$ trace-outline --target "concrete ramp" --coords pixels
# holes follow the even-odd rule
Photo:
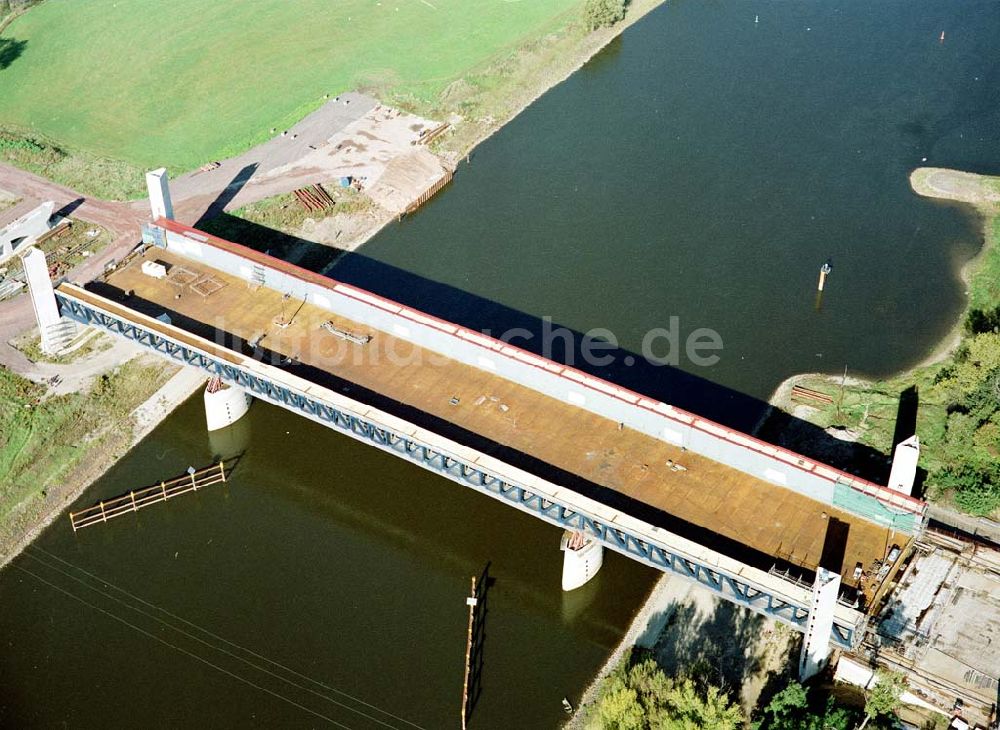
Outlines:
[[[53,201],[48,201],[12,222],[0,231],[0,265],[8,260],[20,251],[24,250],[52,228],[49,222],[52,216],[55,205]]]
[[[438,157],[424,147],[417,147],[412,151],[394,158],[387,164],[383,173],[366,191],[372,200],[395,215],[401,215],[413,209],[423,202],[450,180],[451,174]]]

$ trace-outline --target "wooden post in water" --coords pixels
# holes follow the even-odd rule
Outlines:
[[[820,270],[818,285],[818,291],[821,292],[824,290],[826,278],[832,272],[832,267],[829,262],[824,263]]]
[[[476,578],[472,576],[471,583],[471,592],[469,597],[466,601],[469,608],[469,614],[467,644],[463,685],[463,692],[461,712],[461,726],[462,730],[466,730],[466,716],[468,704],[468,694],[470,677],[476,606],[478,602],[476,588]]]

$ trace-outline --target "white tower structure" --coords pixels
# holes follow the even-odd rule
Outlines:
[[[902,441],[896,446],[888,484],[889,488],[912,496],[918,462],[920,454],[920,445],[918,436],[914,435]]]
[[[48,271],[45,254],[39,249],[32,247],[21,257],[26,281],[41,339],[41,350],[48,355],[58,351],[64,342],[61,331],[60,322],[61,318]]]
[[[168,174],[166,168],[160,168],[146,173],[146,180],[153,221],[159,218],[174,219],[174,213],[170,195]]]
[[[829,657],[831,633],[834,621],[834,617],[841,580],[840,575],[820,567],[817,572],[813,588],[810,610],[799,662],[799,676],[801,681],[805,681],[819,673],[826,665]]]

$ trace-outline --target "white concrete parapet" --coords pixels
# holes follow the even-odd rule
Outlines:
[[[25,250],[41,236],[49,232],[53,228],[50,224],[54,208],[54,202],[48,201],[3,228],[0,232],[0,264],[10,259],[18,253]]]

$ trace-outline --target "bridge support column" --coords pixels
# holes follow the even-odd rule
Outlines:
[[[811,604],[799,662],[799,676],[801,681],[805,681],[816,675],[825,668],[830,654],[830,641],[841,580],[840,575],[819,567],[817,573],[813,588]]]
[[[898,443],[895,449],[888,484],[890,488],[913,496],[918,462],[920,454],[920,444],[918,435],[914,435]]]
[[[226,385],[217,378],[212,378],[207,384],[203,395],[206,416],[207,430],[213,431],[225,428],[233,424],[246,414],[253,399],[246,391],[239,387]]]
[[[604,548],[597,540],[580,532],[564,531],[559,548],[563,551],[564,559],[562,577],[562,590],[571,591],[584,585],[597,574],[603,563]]]
[[[44,354],[55,354],[67,344],[75,336],[77,329],[75,322],[63,319],[60,314],[44,253],[39,249],[31,247],[21,258],[28,290],[40,336],[40,348]]]
[[[168,174],[166,168],[160,168],[146,173],[146,181],[153,221],[159,218],[174,219],[174,213],[169,188]]]

